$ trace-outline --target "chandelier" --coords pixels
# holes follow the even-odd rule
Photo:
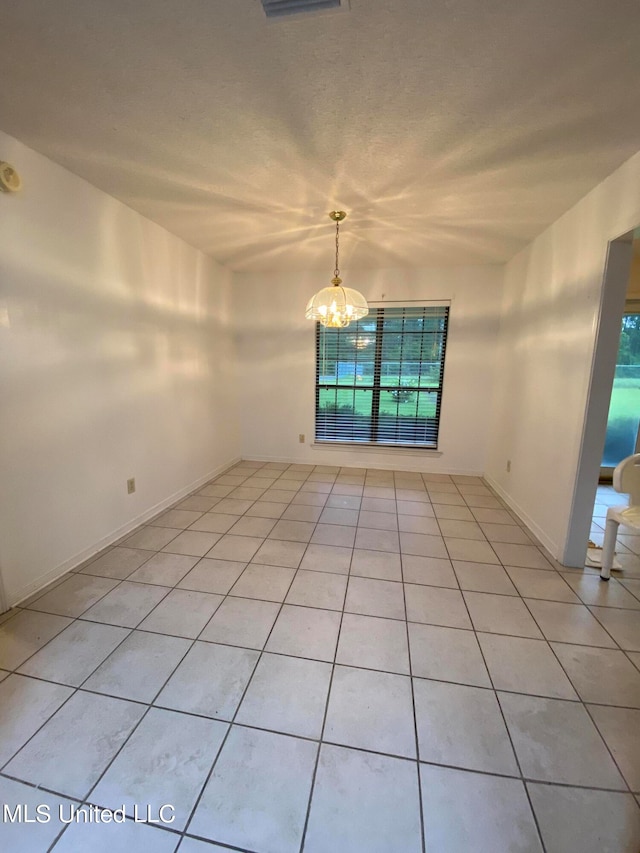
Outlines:
[[[324,326],[332,328],[343,328],[349,325],[352,321],[360,319],[370,313],[365,297],[356,290],[342,286],[342,280],[339,274],[339,223],[344,220],[347,214],[343,211],[333,211],[328,215],[336,224],[335,249],[335,263],[334,276],[331,281],[331,286],[323,288],[310,299],[306,307],[305,318],[318,321]]]

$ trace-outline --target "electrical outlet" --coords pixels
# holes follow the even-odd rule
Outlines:
[[[507,473],[510,473],[511,469],[511,461],[510,459],[506,461],[506,469]]]
[[[299,443],[304,444],[305,440],[305,435],[303,434],[299,434]]]
[[[131,478],[127,480],[127,493],[130,494],[134,493],[136,489],[135,480],[135,478]]]

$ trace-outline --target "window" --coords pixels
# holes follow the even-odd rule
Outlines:
[[[343,329],[330,329],[317,324],[316,341],[316,442],[342,442],[381,445],[416,445],[433,449],[437,447],[449,307],[397,307],[371,308],[369,315]]]

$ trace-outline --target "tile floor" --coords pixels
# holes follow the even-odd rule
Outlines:
[[[461,853],[534,853],[638,853],[640,842],[640,537],[621,532],[619,552],[624,571],[605,585],[594,570],[571,570],[555,564],[480,479],[247,461],[234,468],[28,601],[0,623],[0,797],[4,804],[51,807],[50,822],[0,823],[0,848],[8,851],[200,853],[232,849],[270,853]],[[72,806],[125,807],[125,823],[67,823]],[[600,488],[591,538],[601,537],[606,505],[620,498]],[[176,809],[173,823],[134,822],[157,817],[164,803]]]

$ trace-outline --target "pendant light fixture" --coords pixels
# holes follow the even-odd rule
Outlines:
[[[343,287],[339,267],[339,223],[344,220],[347,214],[343,211],[333,211],[328,215],[336,224],[336,231],[335,244],[336,248],[334,276],[331,282],[331,286],[323,288],[310,299],[306,307],[305,318],[318,321],[323,325],[332,328],[344,328],[351,322],[367,315],[369,310],[366,300],[362,294],[350,288]]]

